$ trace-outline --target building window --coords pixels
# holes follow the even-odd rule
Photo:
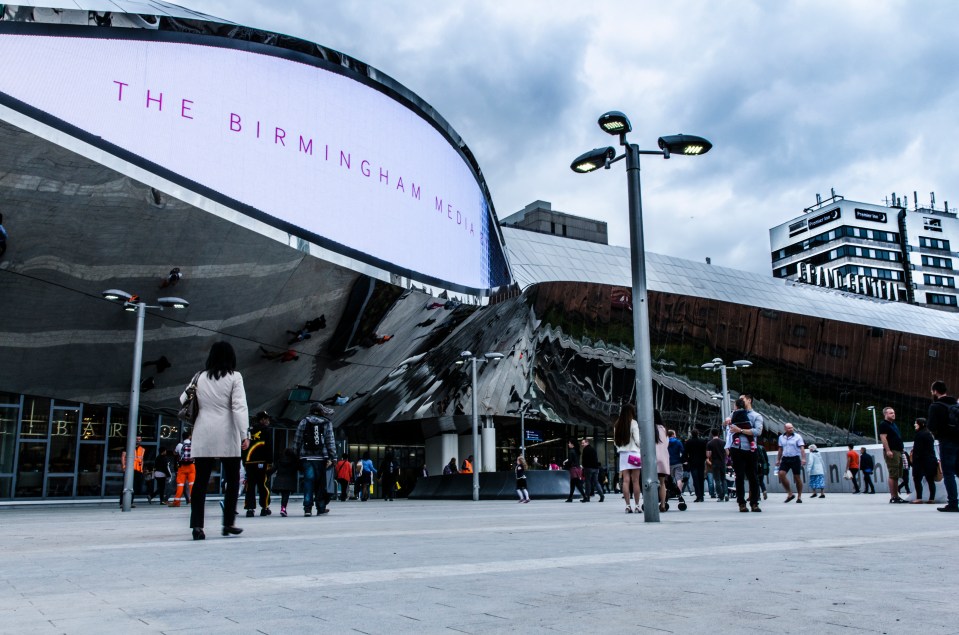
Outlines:
[[[953,270],[953,268],[951,259],[932,256],[922,255],[921,258],[922,265],[926,267],[930,267]]]
[[[948,240],[920,236],[919,239],[920,246],[926,248],[946,251],[950,251],[950,244]]]
[[[950,306],[957,306],[957,297],[953,295],[931,293],[927,293],[926,296],[927,303],[931,305]]]
[[[934,286],[955,288],[955,278],[948,276],[925,274],[923,276],[925,285]]]

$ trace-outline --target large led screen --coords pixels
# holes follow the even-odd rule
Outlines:
[[[486,290],[508,282],[508,274],[486,197],[473,170],[448,138],[417,112],[374,86],[303,60],[280,57],[257,51],[192,43],[0,32],[0,98],[8,105],[68,130],[75,126],[109,150],[159,168],[207,193],[211,192],[243,211],[338,252],[420,279],[449,283],[453,289]]]

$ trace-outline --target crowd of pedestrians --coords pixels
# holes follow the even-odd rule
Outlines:
[[[387,448],[377,469],[368,451],[354,463],[346,453],[336,456],[331,407],[313,402],[307,415],[298,423],[291,446],[274,455],[270,413],[259,412],[249,427],[243,378],[236,370],[236,356],[230,344],[218,341],[211,349],[204,369],[194,379],[198,409],[192,432],[188,430],[173,450],[162,447],[151,469],[153,487],[149,499],[178,508],[184,501],[191,506],[190,524],[193,540],[205,540],[205,500],[211,473],[219,462],[223,493],[222,535],[235,536],[244,531],[235,524],[243,466],[246,516],[270,516],[273,491],[281,494],[280,516],[287,516],[289,500],[303,474],[303,515],[327,515],[331,499],[369,501],[376,479],[384,501],[393,501],[400,486],[400,465],[391,447]],[[734,494],[739,512],[761,512],[760,501],[768,498],[765,486],[771,464],[762,440],[766,422],[754,408],[751,394],[738,397],[735,410],[707,440],[694,428],[685,442],[664,425],[659,411],[654,411],[654,437],[659,510],[666,511],[670,497],[676,497],[685,510],[684,490],[692,493],[694,503],[705,502],[707,491],[712,499],[726,503]],[[907,454],[894,409],[886,406],[878,429],[891,503],[934,503],[939,480],[944,482],[948,502],[939,511],[958,512],[956,468],[959,457],[959,405],[940,380],[932,384],[928,414],[914,420],[915,442]],[[826,463],[816,444],[808,445],[790,422],[777,439],[775,466],[788,502],[802,503],[806,474],[810,498],[825,498]],[[643,510],[641,438],[634,406],[624,403],[613,427],[620,489],[629,515]],[[566,502],[604,500],[610,480],[590,437],[568,441],[566,458],[562,466],[569,474],[569,492]],[[845,476],[856,493],[874,493],[875,460],[865,447],[857,449],[850,444],[845,455]],[[530,503],[527,459],[520,454],[513,465],[518,503]],[[458,465],[454,456],[444,468],[443,475],[473,472],[472,455]],[[143,449],[138,440],[133,458],[135,474],[143,475]],[[911,493],[910,484],[915,488],[915,500],[905,501],[900,492]],[[167,482],[176,484],[172,497],[167,496]],[[185,390],[180,401],[189,399]],[[424,465],[421,476],[429,476]]]

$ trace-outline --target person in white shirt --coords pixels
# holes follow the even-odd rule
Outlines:
[[[793,424],[787,423],[785,427],[785,433],[779,436],[777,459],[776,463],[779,468],[779,479],[788,496],[784,502],[788,503],[795,498],[797,503],[802,503],[802,471],[806,464],[805,445],[801,435],[795,432]],[[788,478],[789,471],[793,472],[793,476],[797,491],[796,496],[792,492]]]

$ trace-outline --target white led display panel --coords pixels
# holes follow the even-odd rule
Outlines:
[[[468,289],[485,290],[495,286],[490,241],[499,246],[485,196],[470,166],[448,139],[421,116],[381,91],[351,78],[309,64],[254,52],[189,43],[2,33],[0,37],[0,59],[4,60],[0,92],[186,179],[278,220],[294,233],[325,238],[324,246],[350,254],[367,254],[391,269],[442,281]]]

